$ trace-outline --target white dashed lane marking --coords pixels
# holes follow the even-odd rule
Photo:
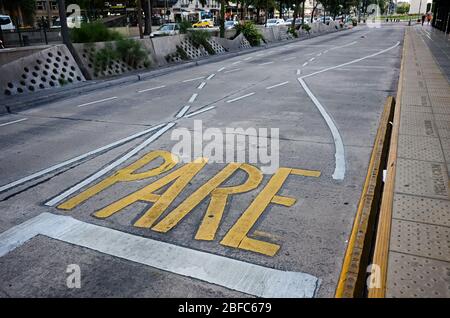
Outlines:
[[[17,123],[27,120],[29,118],[24,118],[17,120],[13,121],[0,124],[0,128],[1,127]]]
[[[90,102],[85,103],[77,106],[78,107],[82,107],[95,104],[104,102],[112,100],[119,98],[115,96],[113,97],[103,99]]]

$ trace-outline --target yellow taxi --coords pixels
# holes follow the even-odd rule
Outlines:
[[[206,28],[213,27],[213,23],[212,20],[205,19],[200,21],[199,21],[191,26],[193,27],[196,28]]]

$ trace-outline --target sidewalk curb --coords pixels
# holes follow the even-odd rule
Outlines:
[[[363,190],[360,198],[351,233],[348,243],[343,262],[342,268],[335,294],[335,298],[356,298],[364,296],[367,270],[370,263],[370,259],[378,214],[382,202],[383,182],[383,171],[386,169],[392,132],[392,125],[390,124],[393,120],[395,107],[395,99],[390,96],[386,101],[378,129],[371,155]]]
[[[45,91],[35,94],[31,94],[27,96],[13,97],[10,100],[6,99],[0,99],[2,104],[0,107],[0,116],[10,113],[13,113],[40,106],[50,101],[56,101],[76,95],[84,94],[108,87],[134,83],[144,80],[168,74],[168,73],[195,67],[229,59],[234,57],[248,54],[292,43],[298,42],[333,33],[344,31],[355,30],[354,29],[340,29],[320,34],[310,35],[303,38],[297,38],[263,45],[244,50],[206,57],[195,60],[173,65],[162,67],[141,73],[136,73],[117,78],[102,80],[95,80],[84,82],[80,84],[63,87],[53,91]]]

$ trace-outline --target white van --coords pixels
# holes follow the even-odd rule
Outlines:
[[[2,31],[8,30],[7,31],[15,30],[15,27],[13,23],[12,24],[12,20],[9,15],[0,15],[0,24]]]

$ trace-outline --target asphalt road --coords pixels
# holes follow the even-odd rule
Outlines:
[[[112,87],[0,117],[0,242],[0,296],[82,296],[205,297],[265,296],[333,297],[336,287],[384,102],[387,96],[396,94],[404,26],[384,25],[377,30],[363,27],[297,42],[175,72],[137,83]],[[261,174],[259,169],[268,165],[260,156],[255,162],[246,157],[247,165],[229,164],[232,160],[212,160],[204,165],[180,161],[176,166],[168,152],[175,152],[176,134],[193,134],[197,119],[204,129],[213,128],[227,140],[226,128],[279,129],[279,149],[274,135],[261,139],[256,147],[250,145],[250,138],[237,142],[235,151],[249,155],[253,149],[272,148],[271,163],[280,168]],[[81,272],[81,288],[67,288],[69,264],[79,265]],[[150,161],[151,154],[165,154],[165,166],[161,158]],[[91,187],[96,184],[105,186],[94,193]],[[155,201],[152,220],[147,212]],[[171,180],[172,173],[182,167],[182,171]],[[217,145],[226,144],[219,139]]]

